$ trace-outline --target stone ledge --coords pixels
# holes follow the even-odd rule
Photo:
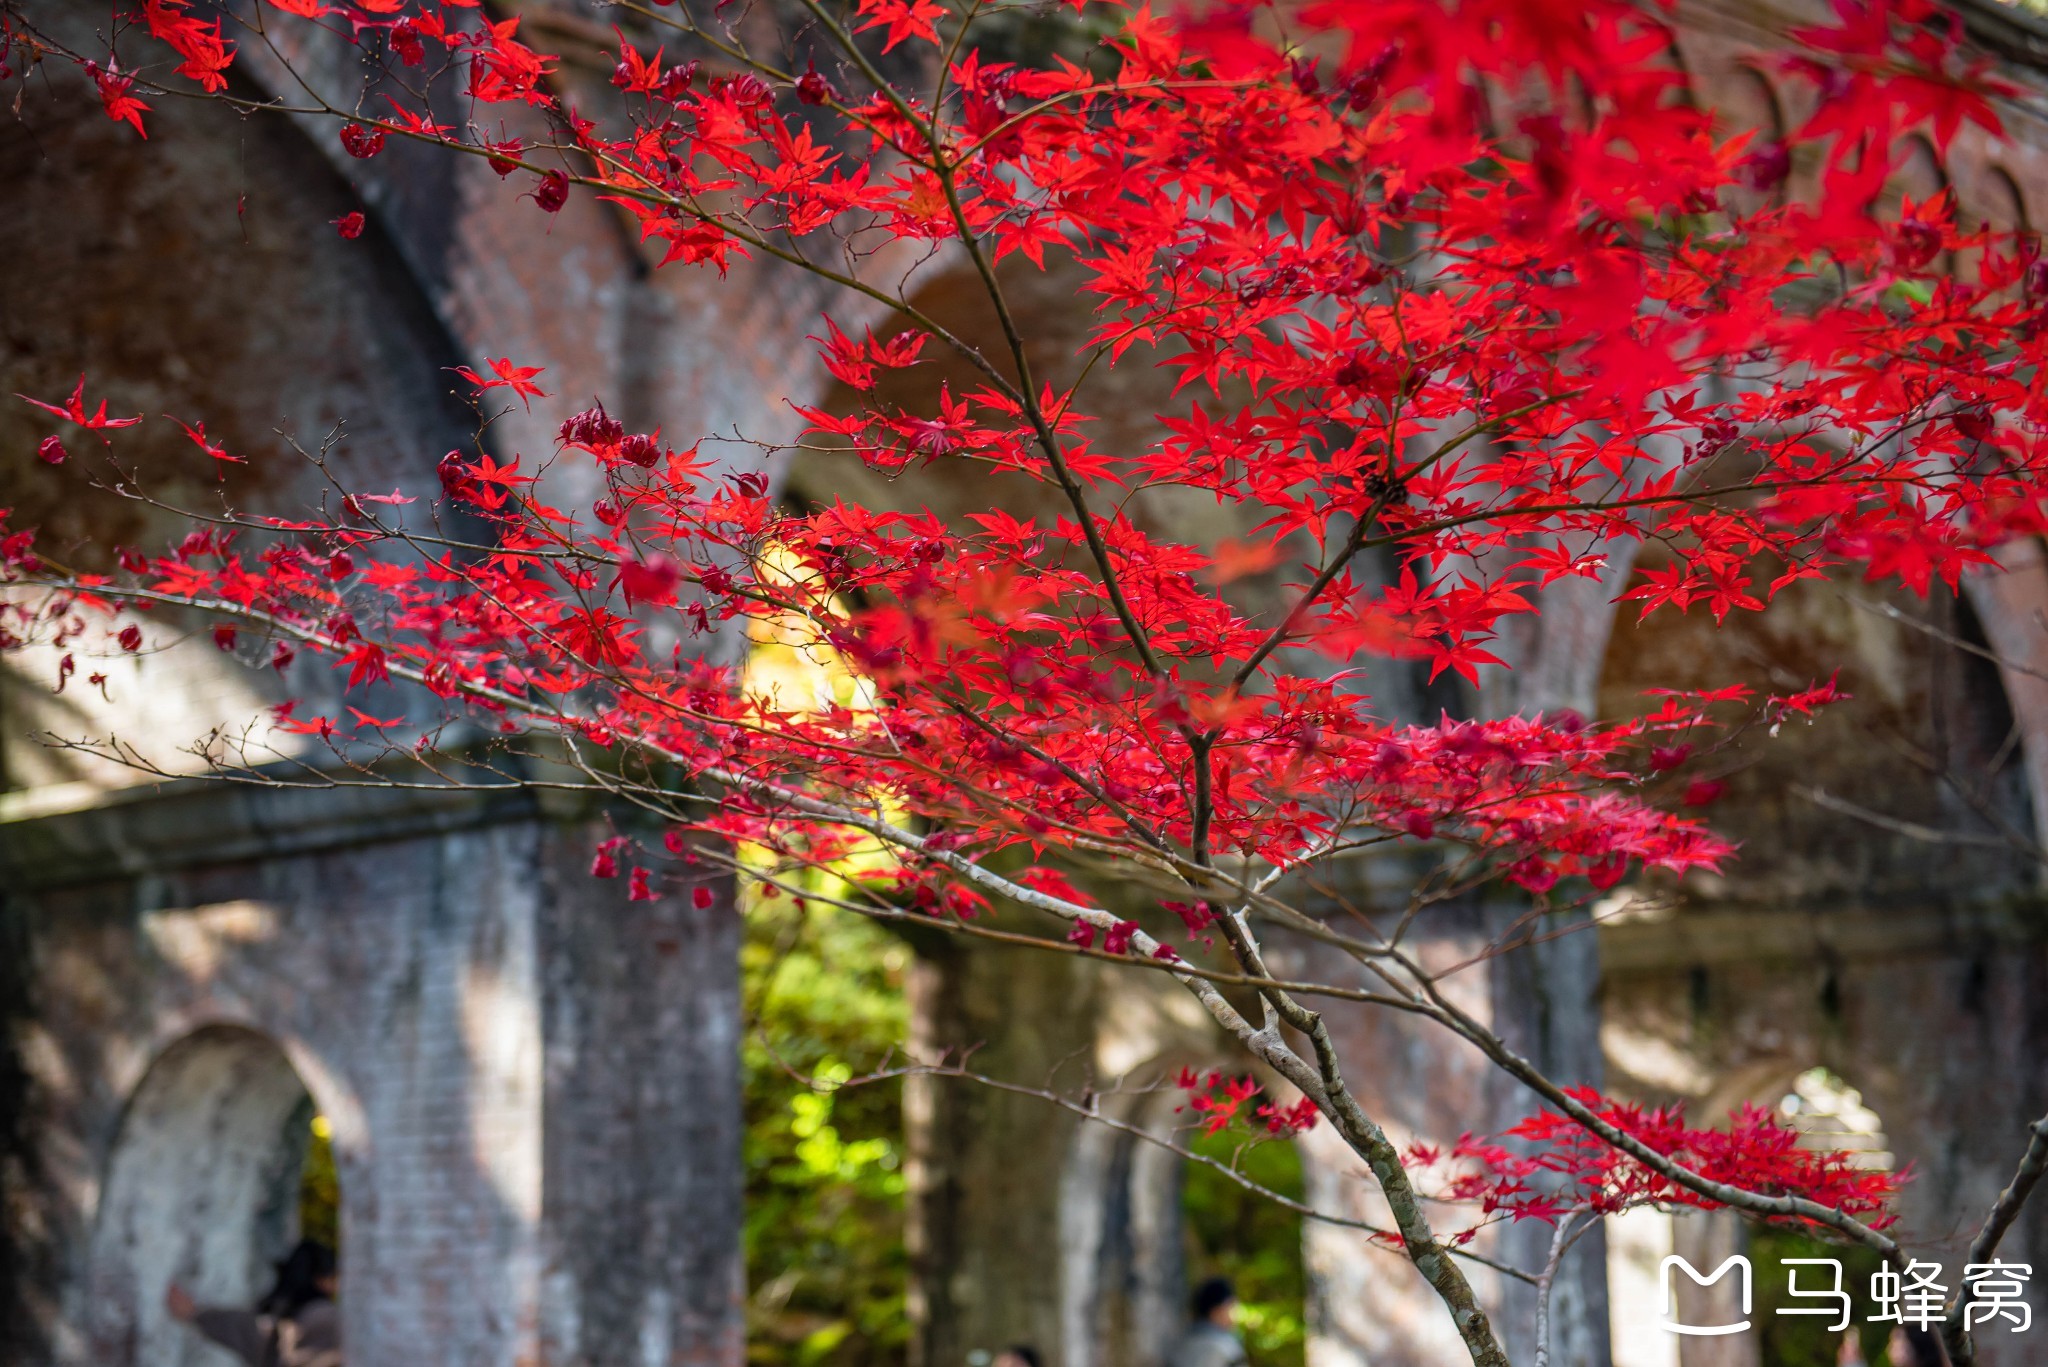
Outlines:
[[[2048,70],[2048,23],[2042,16],[2022,10],[2002,0],[1956,0],[1956,7],[1962,14],[1967,34],[1978,45],[2017,65]]]
[[[9,890],[35,890],[129,878],[176,869],[304,854],[321,850],[390,842],[553,816],[549,805],[532,792],[349,786],[281,788],[255,782],[197,778],[91,794],[89,803],[54,811],[50,794],[22,794],[0,803],[0,879]]]
[[[1939,950],[1951,954],[1970,943],[2027,944],[2048,940],[2048,909],[2036,903],[2013,901],[1962,906],[1950,905],[1898,910],[1858,907],[1829,910],[1697,910],[1680,912],[1662,919],[1603,926],[1598,933],[1602,973],[1641,973],[1743,964],[1807,960],[1870,960]]]

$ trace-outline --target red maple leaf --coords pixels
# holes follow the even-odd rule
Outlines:
[[[125,419],[111,419],[106,416],[106,400],[102,399],[94,413],[87,415],[84,406],[85,375],[81,374],[78,385],[63,406],[49,404],[18,393],[14,396],[20,398],[38,408],[93,430],[119,429],[136,425],[142,421],[141,415]]]
[[[530,412],[529,397],[547,397],[545,392],[531,382],[533,377],[543,372],[544,367],[531,367],[515,366],[508,358],[486,359],[495,378],[485,378],[467,366],[453,368],[454,372],[481,391],[501,387],[510,387]]]

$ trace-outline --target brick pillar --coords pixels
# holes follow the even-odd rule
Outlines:
[[[708,909],[672,892],[656,901],[630,902],[624,881],[589,877],[591,850],[601,832],[557,826],[544,837],[544,909],[540,931],[545,1059],[541,1337],[547,1367],[737,1367],[744,1359],[738,953],[741,925],[726,881]]]
[[[1034,1343],[1055,1367],[1062,1367],[1061,1194],[1075,1144],[1076,1117],[1036,1098],[997,1091],[966,1081],[913,1076],[906,1084],[905,1105],[909,1147],[912,1367],[960,1367],[976,1349],[992,1352],[1014,1341]],[[914,1052],[926,1059],[973,1049],[968,1065],[978,1072],[1035,1087],[1082,1085],[1089,1068],[1096,1028],[1094,987],[1087,966],[1060,956],[930,934],[915,939],[919,955],[910,980]]]
[[[1399,1011],[1321,1002],[1355,1096],[1400,1147],[1416,1140],[1445,1147],[1462,1132],[1496,1133],[1541,1105],[1537,1099],[1443,1027]],[[1311,1367],[1435,1367],[1467,1359],[1444,1305],[1405,1257],[1350,1229],[1309,1221],[1304,1229]],[[1511,1045],[1566,1085],[1599,1082],[1596,946],[1589,929],[1472,964],[1443,980],[1445,991],[1475,1018],[1491,1024]],[[1597,1230],[1579,1241],[1558,1277],[1552,1304],[1552,1361],[1560,1367],[1609,1367],[1604,1239]],[[1304,1173],[1310,1204],[1391,1228],[1391,1216],[1364,1164],[1325,1123],[1304,1136]],[[1439,972],[1472,959],[1506,928],[1515,908],[1438,908],[1411,950]],[[1525,1361],[1533,1351],[1534,1297],[1528,1286],[1467,1262],[1463,1269],[1513,1361]],[[1272,957],[1281,974],[1368,986],[1363,971],[1332,951],[1275,935]],[[1477,1249],[1524,1269],[1540,1268],[1551,1229],[1530,1220],[1484,1232]],[[1444,1230],[1475,1217],[1476,1211],[1451,1211],[1438,1216]]]

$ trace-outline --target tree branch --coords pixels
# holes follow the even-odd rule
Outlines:
[[[2028,1126],[2029,1142],[2009,1183],[2000,1193],[1969,1248],[1967,1263],[1980,1264],[1991,1261],[1999,1245],[2048,1170],[2048,1115]],[[1969,1282],[1963,1282],[1942,1326],[1942,1337],[1954,1367],[1966,1367],[1975,1360],[1975,1345],[1966,1328],[1966,1310],[1971,1301]]]

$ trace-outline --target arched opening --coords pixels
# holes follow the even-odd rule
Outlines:
[[[213,1367],[233,1360],[170,1318],[164,1304],[165,1290],[176,1279],[203,1303],[250,1305],[268,1287],[273,1266],[301,1235],[302,1226],[332,1220],[338,1193],[327,1135],[307,1087],[276,1042],[252,1030],[221,1026],[205,1028],[173,1044],[154,1063],[129,1102],[107,1165],[92,1242],[84,1314],[94,1362],[113,1367]]]
[[[1938,152],[1930,141],[1916,133],[1902,139],[1895,145],[1893,174],[1885,192],[1880,198],[1876,217],[1887,222],[1895,222],[1905,214],[1907,201],[1914,206],[1913,217],[1930,221],[1935,215],[1937,203],[1950,188],[1950,178]],[[1935,258],[1935,270],[1952,273],[1956,266],[1954,252],[1944,251]]]
[[[1782,1123],[1800,1133],[1800,1148],[1848,1153],[1856,1168],[1889,1171],[1895,1165],[1880,1117],[1866,1105],[1860,1092],[1824,1066],[1815,1066],[1793,1077],[1774,1107]]]
[[[1741,851],[1716,877],[1689,879],[1675,894],[1674,915],[1792,907],[1830,909],[1926,907],[1936,897],[1995,898],[2030,886],[2036,871],[2000,838],[2002,828],[2033,829],[2025,773],[2015,758],[2013,712],[1970,600],[1934,584],[1926,595],[1837,575],[1787,586],[1762,613],[1733,614],[1718,628],[1705,613],[1621,614],[1610,641],[1599,694],[1601,715],[1617,719],[1650,711],[1652,687],[1714,689],[1741,682],[1757,696],[1784,695],[1834,677],[1847,700],[1809,717],[1762,725],[1732,707],[1724,712],[1729,729],[1700,739],[1691,758],[1649,787],[1651,799],[1702,817]],[[1776,561],[1758,561],[1751,575],[1760,585],[1781,571]],[[1663,549],[1652,544],[1641,558],[1644,569],[1662,564]]]
[[[1835,1367],[1844,1334],[1829,1327],[1830,1318],[1805,1314],[1811,1300],[1792,1296],[1794,1276],[1802,1293],[1832,1285],[1833,1271],[1810,1260],[1840,1264],[1839,1290],[1848,1296],[1864,1362],[1880,1367],[1890,1363],[1888,1326],[1872,1322],[1871,1278],[1883,1261],[1874,1251],[1819,1236],[1805,1227],[1749,1220],[1733,1211],[1665,1210],[1644,1208],[1610,1223],[1610,1272],[1616,1284],[1614,1355],[1615,1367]],[[1780,1059],[1737,1070],[1691,1108],[1694,1124],[1720,1119],[1746,1102],[1770,1111],[1776,1121],[1799,1134],[1799,1148],[1848,1153],[1853,1167],[1889,1171],[1895,1163],[1883,1121],[1851,1083],[1823,1065],[1800,1067]],[[1673,1253],[1699,1269],[1711,1269],[1738,1253],[1749,1260],[1751,1297],[1745,1314],[1739,1280],[1696,1286],[1680,1277],[1671,1281],[1681,1322],[1724,1325],[1746,1318],[1756,1327],[1748,1334],[1681,1338],[1661,1329],[1666,1293],[1659,1263]]]
[[[1787,1270],[1794,1260],[1826,1259],[1842,1264],[1842,1289],[1852,1298],[1855,1330],[1866,1362],[1880,1364],[1888,1361],[1888,1333],[1883,1325],[1870,1322],[1875,1308],[1867,1297],[1872,1277],[1883,1261],[1873,1250],[1819,1238],[1804,1230],[1778,1225],[1752,1225],[1748,1231],[1748,1250],[1756,1271],[1758,1342],[1762,1362],[1787,1367],[1833,1367],[1843,1335],[1828,1329],[1821,1318],[1779,1312],[1799,1305],[1790,1297]],[[1799,1132],[1801,1149],[1848,1152],[1855,1168],[1889,1171],[1895,1164],[1881,1119],[1854,1086],[1822,1065],[1805,1069],[1784,1084],[1772,1107],[1779,1122]],[[1759,1105],[1773,1102],[1768,1095],[1758,1098]]]
[[[1894,152],[1895,160],[1892,189],[1920,204],[1933,199],[1949,186],[1949,180],[1934,145],[1921,135],[1911,134],[1900,140]]]
[[[2024,193],[2015,178],[2001,167],[1994,166],[1987,169],[1976,189],[1979,226],[1987,227],[1997,231],[2026,233],[2032,231],[2032,223]]]
[[[1752,133],[1751,152],[1753,156],[1784,140],[1786,123],[1777,92],[1767,77],[1751,65],[1735,66],[1715,96],[1716,131],[1724,137]],[[1773,182],[1759,174],[1749,188],[1729,190],[1729,207],[1739,213],[1754,213],[1767,205],[1781,203],[1786,197],[1786,181]]]
[[[1990,233],[1989,246],[1972,246],[1959,252],[1958,275],[1972,283],[1980,283],[1987,250],[2004,258],[2017,250],[2038,250],[2038,238],[2034,236],[2025,194],[2016,180],[2000,166],[1984,166],[1977,175],[1957,181],[1961,202],[1958,225],[1963,231]]]
[[[477,424],[446,382],[446,367],[468,358],[448,337],[418,276],[379,226],[349,242],[329,225],[364,202],[301,129],[285,119],[250,119],[212,100],[161,101],[146,141],[102,117],[89,81],[50,80],[36,109],[0,129],[0,254],[13,281],[66,281],[63,292],[11,289],[0,341],[0,395],[66,393],[83,371],[119,412],[150,417],[123,437],[122,462],[148,472],[149,500],[90,497],[111,469],[82,447],[62,466],[13,459],[0,468],[0,503],[75,565],[105,570],[116,546],[152,547],[187,531],[169,509],[225,499],[246,510],[295,515],[318,502],[327,480],[286,445],[287,432],[309,448],[344,430],[330,457],[337,477],[360,489],[432,481],[424,455],[469,443]],[[292,681],[248,669],[167,625],[140,653],[104,663],[105,690],[71,687],[59,695],[43,680],[62,652],[13,654],[0,672],[0,786],[18,790],[79,781],[113,789],[141,782],[140,772],[102,756],[35,743],[37,732],[163,738],[153,754],[176,769],[191,767],[183,743],[292,695],[308,699],[310,674],[297,670]],[[75,50],[105,48],[104,20],[85,5],[41,5],[37,21]],[[34,410],[10,397],[0,408],[0,447],[28,451],[42,435]],[[215,461],[189,441],[163,413],[198,422],[237,462]]]
[[[1076,1131],[1061,1181],[1063,1298],[1058,1360],[1066,1367],[1107,1367],[1168,1361],[1191,1326],[1192,1292],[1217,1276],[1229,1280],[1236,1297],[1235,1330],[1260,1367],[1302,1367],[1307,1341],[1304,1229],[1300,1214],[1266,1195],[1271,1192],[1298,1203],[1306,1199],[1303,1156],[1295,1141],[1228,1128],[1211,1134],[1185,1092],[1164,1082],[1185,1067],[1198,1074],[1208,1070],[1202,1053],[1176,1048],[1151,1054],[1133,1076],[1160,1078],[1158,1085],[1105,1093],[1097,1104],[1114,1125],[1085,1124]]]
[[[1206,1165],[1186,1164],[1181,1206],[1189,1287],[1210,1276],[1228,1276],[1239,1297],[1239,1326],[1253,1361],[1273,1367],[1300,1367],[1306,1355],[1306,1281],[1302,1216]],[[1192,1149],[1233,1169],[1267,1190],[1300,1202],[1306,1195],[1301,1150],[1286,1139],[1247,1142],[1239,1135],[1193,1137]]]

